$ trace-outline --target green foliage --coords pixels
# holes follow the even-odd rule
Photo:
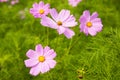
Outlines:
[[[74,8],[68,5],[68,1],[66,0],[45,0],[46,3],[50,3],[52,8],[56,8],[59,12],[62,9],[67,9],[71,10],[71,13],[74,14],[77,19],[77,21],[84,10],[90,10],[91,13],[95,11],[97,11],[98,12],[104,26],[102,32],[98,33],[95,37],[90,36],[86,36],[82,33],[79,32],[79,25],[72,29],[74,30],[76,34],[73,38],[68,40],[64,35],[58,35],[58,34],[55,30],[45,27],[42,26],[39,19],[35,19],[29,12],[29,10],[34,2],[39,2],[39,0],[29,1],[31,0],[19,0],[21,1],[17,4],[12,6],[10,4],[6,3],[0,3],[0,80],[79,80],[79,75],[81,75],[76,72],[84,69],[84,71],[83,80],[120,80],[120,23],[119,25],[120,19],[120,12],[119,1],[117,0],[83,0],[78,6]],[[31,76],[29,73],[29,68],[25,68],[24,62],[27,58],[26,56],[26,52],[30,49],[34,49],[36,44],[41,44],[44,46],[48,45],[56,51],[57,55],[58,56],[54,59],[58,62],[55,68],[44,74],[41,74],[36,77]],[[21,19],[19,12],[19,11],[23,10],[25,14],[25,18]]]

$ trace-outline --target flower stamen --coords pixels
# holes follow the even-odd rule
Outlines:
[[[61,20],[60,22],[59,20],[57,23],[58,26],[61,26],[62,24]]]
[[[90,28],[91,26],[92,28],[92,23],[91,22],[87,22],[86,25],[86,26]]]
[[[38,60],[40,61],[38,62],[44,62],[45,61],[45,57],[43,56],[39,56]]]
[[[45,11],[42,9],[40,9],[39,12],[40,14],[44,14]]]

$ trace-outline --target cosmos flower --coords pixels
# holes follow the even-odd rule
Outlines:
[[[0,0],[0,2],[8,2],[8,0]]]
[[[94,36],[98,33],[96,32],[100,32],[101,31],[103,26],[100,18],[98,18],[98,14],[99,13],[95,12],[90,16],[90,12],[87,10],[86,9],[83,13],[83,14],[80,18],[79,20],[81,24],[80,25],[80,31],[85,33],[86,35],[91,34],[89,35]]]
[[[42,18],[42,17],[47,15],[49,13],[50,5],[48,4],[44,4],[44,2],[42,1],[40,1],[39,4],[35,3],[33,4],[33,8],[30,9],[30,13],[33,14],[34,17],[37,18]]]
[[[56,63],[56,62],[57,61],[53,60],[56,56],[56,54],[53,49],[49,49],[51,48],[47,46],[43,49],[42,45],[38,44],[40,45],[36,45],[35,51],[30,49],[29,51],[28,49],[28,53],[27,51],[26,56],[30,59],[28,59],[24,61],[26,66],[26,67],[30,67],[31,69],[30,70],[30,74],[34,76],[36,76],[40,73],[44,73],[50,70],[50,69],[55,67]]]
[[[18,0],[12,0],[11,3],[11,5],[14,5],[20,1]]]
[[[82,1],[83,0],[68,0],[70,6],[71,4],[74,8],[75,7],[79,4],[78,3]]]
[[[74,21],[76,20],[75,17],[72,15],[70,15],[70,11],[68,10],[64,10],[66,9],[61,10],[59,14],[58,13],[56,10],[57,9],[52,9],[50,10],[50,14],[52,18],[52,19],[48,17],[43,17],[41,20],[41,24],[48,27],[55,29],[57,29],[57,30],[59,34],[63,34],[68,38],[73,38],[71,37],[75,35],[75,33],[71,30],[69,28],[69,27],[73,27],[77,25],[77,22]]]

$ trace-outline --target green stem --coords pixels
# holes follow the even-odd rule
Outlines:
[[[79,34],[78,33],[77,38],[74,42],[70,47],[71,50],[77,43],[78,42],[81,35]]]
[[[47,28],[47,43],[45,44],[49,45],[49,28]]]
[[[76,42],[75,40],[73,44],[72,45],[73,39],[71,39],[67,52],[67,56],[69,54],[70,50],[70,48],[71,50],[78,41],[80,36],[80,34],[78,34],[78,39],[77,37]]]
[[[69,46],[67,50],[67,53],[66,54],[68,55],[70,51],[73,39],[74,38],[72,38],[69,44]]]

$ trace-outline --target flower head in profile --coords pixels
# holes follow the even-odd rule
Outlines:
[[[59,34],[63,34],[68,38],[73,38],[71,37],[75,35],[75,33],[70,29],[69,28],[69,27],[73,27],[77,25],[77,22],[74,20],[76,20],[74,16],[72,15],[70,15],[70,11],[68,10],[64,10],[66,9],[61,10],[59,14],[58,13],[56,10],[57,9],[52,9],[50,10],[50,14],[52,18],[52,19],[48,17],[43,17],[41,20],[41,24],[48,27],[55,29],[57,29],[57,30]]]
[[[79,3],[83,0],[68,0],[70,6],[71,5],[74,7],[76,7],[78,4]]]
[[[34,17],[37,18],[42,18],[42,17],[47,15],[48,14],[50,9],[50,5],[48,4],[44,4],[44,2],[42,1],[40,1],[39,4],[35,3],[33,4],[33,8],[30,9],[30,13],[33,14]]]
[[[100,18],[98,18],[98,14],[99,13],[95,12],[90,16],[90,12],[87,10],[85,11],[84,11],[82,16],[81,16],[79,20],[81,24],[80,25],[80,31],[85,33],[86,35],[91,34],[89,35],[94,36],[98,33],[96,32],[100,32],[101,31],[103,26]]]
[[[50,70],[50,69],[55,67],[56,63],[56,62],[57,61],[53,60],[56,56],[56,54],[53,49],[49,49],[51,48],[47,46],[43,49],[42,45],[38,44],[40,45],[36,45],[35,51],[30,49],[29,51],[28,49],[28,53],[27,51],[26,56],[30,59],[25,60],[24,63],[25,61],[25,66],[28,67],[32,68],[30,70],[30,74],[34,76],[36,76],[40,73],[44,73]]]

